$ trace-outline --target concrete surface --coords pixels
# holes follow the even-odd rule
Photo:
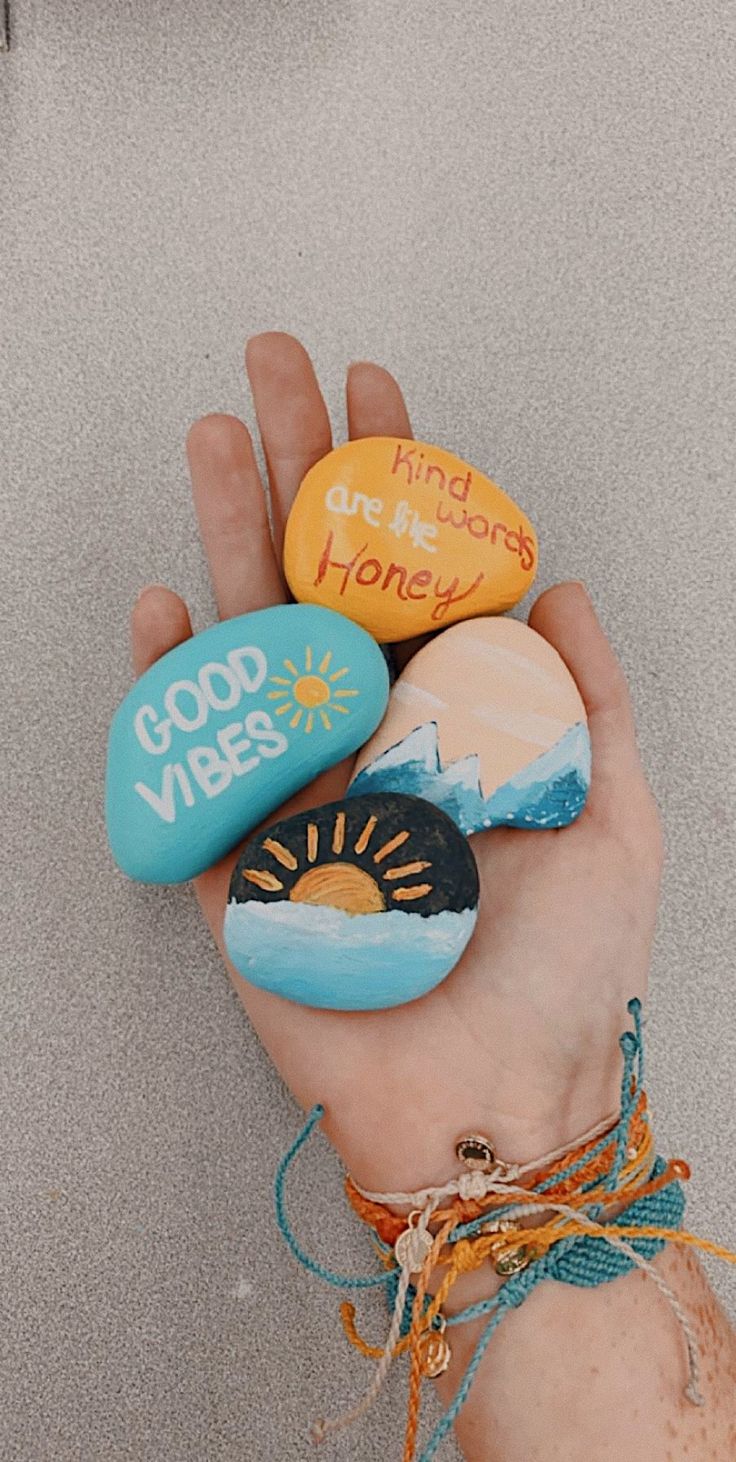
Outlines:
[[[4,1462],[258,1462],[309,1457],[308,1420],[358,1394],[367,1373],[337,1335],[337,1297],[303,1276],[282,1249],[270,1215],[273,1165],[297,1129],[298,1115],[246,1025],[188,892],[133,888],[113,872],[103,838],[101,787],[108,717],[129,682],[126,614],[141,584],[156,578],[185,593],[201,628],[213,611],[187,490],[181,441],[189,421],[210,408],[248,411],[241,367],[243,339],[262,328],[289,328],[313,351],[340,434],[343,367],[356,356],[384,360],[404,383],[417,433],[449,444],[487,468],[529,508],[543,543],[542,586],[560,576],[585,576],[632,679],[644,756],[664,813],[670,852],[654,968],[650,1028],[652,1082],[662,1147],[692,1158],[691,1224],[735,1245],[732,833],[734,660],[729,594],[734,379],[733,14],[708,2],[591,3],[302,0],[130,0],[124,5],[13,0],[13,50],[0,61],[2,242],[2,544],[3,876],[1,1023],[0,1455]],[[335,1445],[329,1456],[365,1462],[398,1455],[405,1393],[396,1380],[367,1428]],[[305,1223],[305,1239],[337,1266],[362,1268],[368,1246],[336,1204]],[[320,1139],[303,1171],[310,1182],[338,1190],[338,1167]],[[734,1279],[717,1269],[718,1290],[736,1308]]]

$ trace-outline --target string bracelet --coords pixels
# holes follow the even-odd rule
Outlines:
[[[338,1275],[305,1253],[294,1234],[286,1212],[285,1184],[289,1169],[325,1112],[319,1103],[309,1114],[302,1130],[278,1166],[275,1182],[276,1217],[280,1231],[295,1258],[311,1273],[340,1290],[383,1289],[391,1317],[384,1342],[376,1346],[366,1342],[357,1329],[354,1304],[343,1301],[340,1315],[347,1338],[363,1355],[377,1362],[370,1385],[354,1406],[334,1418],[315,1421],[311,1435],[316,1442],[359,1421],[374,1403],[397,1356],[409,1357],[407,1416],[402,1462],[412,1462],[416,1454],[423,1380],[441,1375],[452,1356],[446,1331],[474,1319],[486,1322],[456,1394],[424,1447],[418,1462],[431,1462],[461,1410],[490,1341],[507,1313],[520,1306],[537,1285],[549,1279],[591,1289],[638,1268],[648,1275],[668,1302],[682,1333],[687,1359],[686,1398],[702,1406],[698,1347],[690,1317],[652,1262],[667,1243],[684,1244],[736,1264],[736,1254],[682,1230],[685,1202],[683,1183],[691,1176],[687,1162],[657,1156],[643,1080],[644,1051],[641,1003],[635,998],[626,1006],[635,1026],[620,1036],[623,1065],[619,1111],[572,1142],[523,1165],[498,1159],[489,1138],[473,1133],[458,1142],[456,1151],[463,1168],[442,1185],[409,1193],[374,1193],[347,1178],[344,1191],[356,1215],[371,1228],[378,1268],[367,1276]],[[443,1312],[457,1278],[490,1264],[502,1283],[493,1295],[451,1315]],[[393,1206],[410,1206],[408,1218],[392,1212]]]

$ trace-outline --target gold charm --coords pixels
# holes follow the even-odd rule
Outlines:
[[[490,1139],[480,1134],[470,1134],[461,1138],[456,1145],[456,1154],[459,1160],[471,1170],[484,1172],[488,1172],[495,1166],[495,1155]]]
[[[441,1329],[430,1329],[422,1334],[419,1344],[419,1353],[421,1374],[428,1378],[435,1378],[442,1374],[448,1367],[451,1356],[451,1350],[444,1334],[446,1323],[445,1319],[441,1316]]]
[[[394,1245],[394,1255],[401,1268],[408,1268],[411,1274],[420,1273],[431,1250],[433,1242],[433,1236],[427,1231],[417,1229],[417,1221],[421,1215],[418,1210],[409,1214],[409,1225],[397,1238]]]
[[[532,1246],[522,1245],[519,1249],[504,1255],[495,1262],[495,1272],[500,1276],[506,1277],[514,1275],[524,1270],[537,1256],[536,1250]]]

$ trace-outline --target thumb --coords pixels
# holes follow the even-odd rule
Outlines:
[[[644,779],[636,743],[635,724],[627,683],[621,666],[601,626],[590,598],[582,583],[568,582],[553,586],[538,598],[529,615],[529,625],[555,647],[575,679],[586,708],[591,738],[593,769],[590,802],[600,807],[606,803],[625,813],[633,782],[642,783]]]

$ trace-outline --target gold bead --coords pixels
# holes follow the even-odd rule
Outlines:
[[[421,1374],[428,1378],[435,1378],[442,1374],[448,1367],[451,1356],[451,1349],[444,1335],[445,1323],[443,1319],[442,1330],[433,1329],[426,1332],[420,1338],[418,1349]]]
[[[484,1224],[481,1231],[486,1234],[498,1233],[499,1234],[511,1232],[516,1230],[516,1225],[512,1220],[506,1219],[497,1219],[489,1221],[487,1224]]]

